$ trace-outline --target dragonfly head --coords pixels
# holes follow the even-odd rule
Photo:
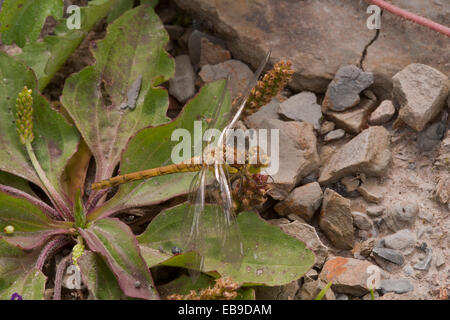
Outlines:
[[[256,146],[249,149],[247,159],[247,166],[250,173],[258,173],[264,168],[268,167],[270,164],[270,158],[260,147]]]

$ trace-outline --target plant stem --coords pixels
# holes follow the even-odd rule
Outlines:
[[[331,286],[332,285],[332,281],[330,281],[319,293],[316,297],[315,300],[322,300],[323,297]]]
[[[450,37],[450,28],[433,21],[420,16],[395,6],[383,0],[368,0],[373,4],[378,6],[396,15],[413,22],[421,25]]]
[[[372,287],[370,290],[371,298],[371,300],[375,300],[374,294],[374,290]]]
[[[48,179],[45,173],[41,167],[32,147],[31,142],[26,142],[25,146],[29,157],[35,170],[44,186],[46,192],[55,207],[59,209],[65,220],[69,220],[71,215],[71,211],[60,197],[58,193]]]
[[[56,300],[61,300],[61,290],[64,273],[66,267],[71,255],[65,256],[67,257],[62,258],[58,265],[57,265],[55,277],[54,295],[53,299]]]
[[[49,256],[64,246],[69,242],[69,240],[66,236],[62,238],[57,238],[48,243],[44,248],[40,254],[36,263],[36,267],[40,270],[42,270],[42,268],[45,262],[48,257]]]

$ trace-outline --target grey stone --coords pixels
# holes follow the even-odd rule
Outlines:
[[[295,214],[300,216],[306,221],[310,221],[317,210],[320,206],[322,202],[323,193],[318,182],[314,182],[309,184],[301,186],[293,190],[286,199],[278,203],[274,208],[276,212],[283,216],[290,214]]]
[[[307,122],[313,125],[316,130],[320,130],[320,121],[322,117],[322,113],[320,105],[317,104],[317,98],[315,94],[311,92],[303,92],[298,94],[291,97],[282,103],[281,103],[279,108],[278,113],[289,120],[302,121]]]
[[[353,218],[353,222],[355,226],[359,229],[364,230],[370,230],[373,228],[373,224],[371,220],[368,218],[366,214],[359,212],[353,211],[352,214]]]
[[[169,82],[169,93],[173,96],[180,102],[184,103],[191,97],[195,94],[195,74],[188,55],[183,55],[175,57],[175,67],[176,65],[175,75]]]
[[[365,130],[349,142],[339,149],[321,169],[321,173],[319,179],[319,184],[324,185],[338,181],[340,178],[357,173],[364,173],[369,176],[374,175],[382,175],[386,170],[391,159],[389,134],[385,128],[376,126]]]
[[[394,203],[388,208],[384,221],[390,230],[395,231],[408,228],[413,225],[419,212],[419,207],[417,203],[414,199],[409,200],[401,200]]]
[[[188,44],[189,55],[193,64],[197,65],[200,61],[201,51],[201,43],[202,39],[206,38],[207,39],[211,42],[215,44],[217,44],[223,47],[226,47],[226,42],[223,40],[208,34],[201,32],[197,30],[194,30],[190,35],[189,37]]]
[[[329,110],[336,111],[344,111],[357,105],[360,101],[359,93],[370,86],[373,82],[373,74],[370,72],[365,72],[353,65],[348,65],[340,67],[333,80],[329,85],[327,90],[324,104]]]
[[[384,245],[388,248],[401,251],[404,254],[410,254],[414,249],[416,238],[414,233],[407,229],[403,229],[391,235],[389,235],[383,238]]]
[[[386,212],[386,207],[378,205],[374,205],[376,206],[369,206],[366,210],[367,215],[371,216],[372,217],[378,217],[382,215]]]
[[[283,155],[278,158],[278,171],[275,163],[272,161],[273,168],[269,167],[266,171],[277,171],[270,173],[273,179],[272,188],[268,193],[276,200],[282,200],[286,198],[294,187],[299,184],[302,179],[318,169],[320,164],[320,159],[317,152],[317,141],[313,127],[310,123],[291,121],[287,122],[276,119],[266,119],[256,128],[261,129],[267,129],[269,133],[273,129],[279,129],[279,140],[271,144],[272,137],[269,135],[267,142],[263,141],[259,141],[261,145],[271,146],[267,153],[270,157],[272,153],[272,148],[279,147],[279,152]]]
[[[432,150],[435,146],[439,145],[444,136],[446,132],[447,127],[446,118],[445,121],[439,120],[435,122],[430,125],[424,130],[420,132],[417,136],[417,144],[420,150],[427,152]]]
[[[409,65],[393,77],[393,95],[400,105],[399,118],[415,130],[419,132],[423,130],[428,122],[434,118],[443,108],[450,89],[450,82],[447,76],[439,71],[429,66],[416,63]]]
[[[263,106],[256,112],[252,114],[244,119],[245,124],[250,128],[256,128],[260,126],[265,120],[270,119],[279,119],[278,115],[277,111],[278,111],[280,105],[280,101],[276,98],[273,98],[271,102]]]
[[[405,260],[402,254],[396,250],[384,248],[375,247],[372,251],[372,254],[376,256],[377,257],[382,258],[388,261],[398,265],[402,265],[403,264]]]
[[[413,268],[417,270],[424,271],[428,271],[431,265],[432,258],[433,256],[432,249],[428,247],[423,248],[423,250],[425,253],[425,257],[419,262],[414,265]]]
[[[319,218],[319,227],[335,247],[342,249],[349,249],[353,248],[354,237],[353,220],[350,207],[350,200],[347,199],[341,196],[333,190],[327,188],[324,193],[322,209]]]
[[[322,110],[325,117],[329,120],[333,121],[336,125],[338,127],[345,130],[347,133],[357,134],[368,127],[368,119],[370,114],[377,105],[377,102],[369,99],[363,98],[358,106],[348,110],[341,112],[332,111],[328,110]]]
[[[403,268],[404,269],[402,269],[405,275],[409,277],[413,275],[414,274],[414,270],[410,264],[406,264]]]
[[[249,67],[245,64],[240,61],[236,60],[228,60],[228,61],[214,65],[206,65],[202,67],[199,73],[200,78],[206,83],[221,79],[225,79],[230,73],[231,77],[230,84],[232,96],[232,100],[233,99],[237,98],[246,88],[249,82],[253,75],[253,73]]]
[[[401,279],[397,280],[381,280],[380,286],[380,290],[382,294],[384,294],[388,292],[394,292],[398,294],[401,294],[409,292],[414,290],[414,288],[412,284],[409,280],[405,279]]]
[[[344,294],[337,294],[336,296],[336,300],[349,300],[349,299],[348,295]]]
[[[292,236],[305,243],[306,247],[313,251],[316,257],[314,266],[320,268],[322,267],[325,261],[328,256],[328,247],[323,244],[319,238],[315,229],[315,228],[307,224],[297,221],[293,221],[295,222],[284,224],[277,225],[286,233]]]
[[[330,142],[341,139],[342,138],[345,136],[345,131],[342,129],[338,129],[330,132],[324,137],[324,142]]]
[[[369,121],[370,125],[381,125],[386,123],[390,121],[395,114],[396,110],[391,100],[384,100],[370,116]]]

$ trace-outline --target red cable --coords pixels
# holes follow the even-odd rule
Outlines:
[[[417,15],[410,12],[397,7],[382,0],[370,0],[368,1],[396,15],[404,18],[411,21],[429,28],[450,37],[450,28],[440,24],[433,21]]]

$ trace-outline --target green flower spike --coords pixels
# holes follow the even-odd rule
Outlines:
[[[16,121],[16,127],[22,144],[26,144],[32,142],[34,138],[33,131],[33,105],[32,90],[25,86],[19,94],[16,100],[16,109],[17,111],[15,115]]]

